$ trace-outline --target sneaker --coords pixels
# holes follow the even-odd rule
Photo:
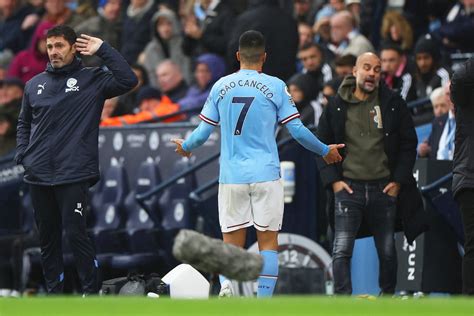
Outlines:
[[[225,280],[221,286],[221,289],[219,294],[219,298],[228,297],[232,297],[233,295],[233,290],[231,281],[227,280]]]

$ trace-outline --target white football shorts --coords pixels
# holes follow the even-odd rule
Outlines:
[[[218,202],[220,227],[223,233],[231,232],[239,229],[248,227],[253,225],[257,230],[264,231],[278,231],[281,229],[284,210],[284,194],[282,181],[280,179],[272,181],[248,184],[219,184]]]

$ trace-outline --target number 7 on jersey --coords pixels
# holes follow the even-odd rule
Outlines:
[[[248,111],[254,99],[254,97],[233,97],[232,99],[232,103],[235,104],[244,104],[244,107],[243,107],[239,116],[238,119],[234,133],[234,135],[241,135],[242,131],[243,124]]]

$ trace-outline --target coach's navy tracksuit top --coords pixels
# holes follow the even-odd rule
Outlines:
[[[95,54],[103,60],[108,69],[94,67],[90,68],[83,67],[79,58],[75,58],[72,63],[56,70],[48,63],[46,71],[36,76],[27,82],[23,98],[22,107],[18,122],[17,135],[17,150],[15,161],[25,167],[24,181],[28,183],[40,185],[58,185],[85,181],[89,181],[91,185],[99,180],[98,159],[98,135],[101,113],[105,99],[111,98],[125,93],[135,87],[138,81],[135,75],[123,57],[107,43],[105,41]]]

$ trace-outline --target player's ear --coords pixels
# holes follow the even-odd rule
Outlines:
[[[240,54],[238,50],[236,53],[236,58],[240,63]]]
[[[357,65],[353,67],[352,72],[352,73],[355,78],[357,75]]]
[[[267,57],[267,53],[265,52],[264,51],[263,56],[262,62],[265,62]]]

